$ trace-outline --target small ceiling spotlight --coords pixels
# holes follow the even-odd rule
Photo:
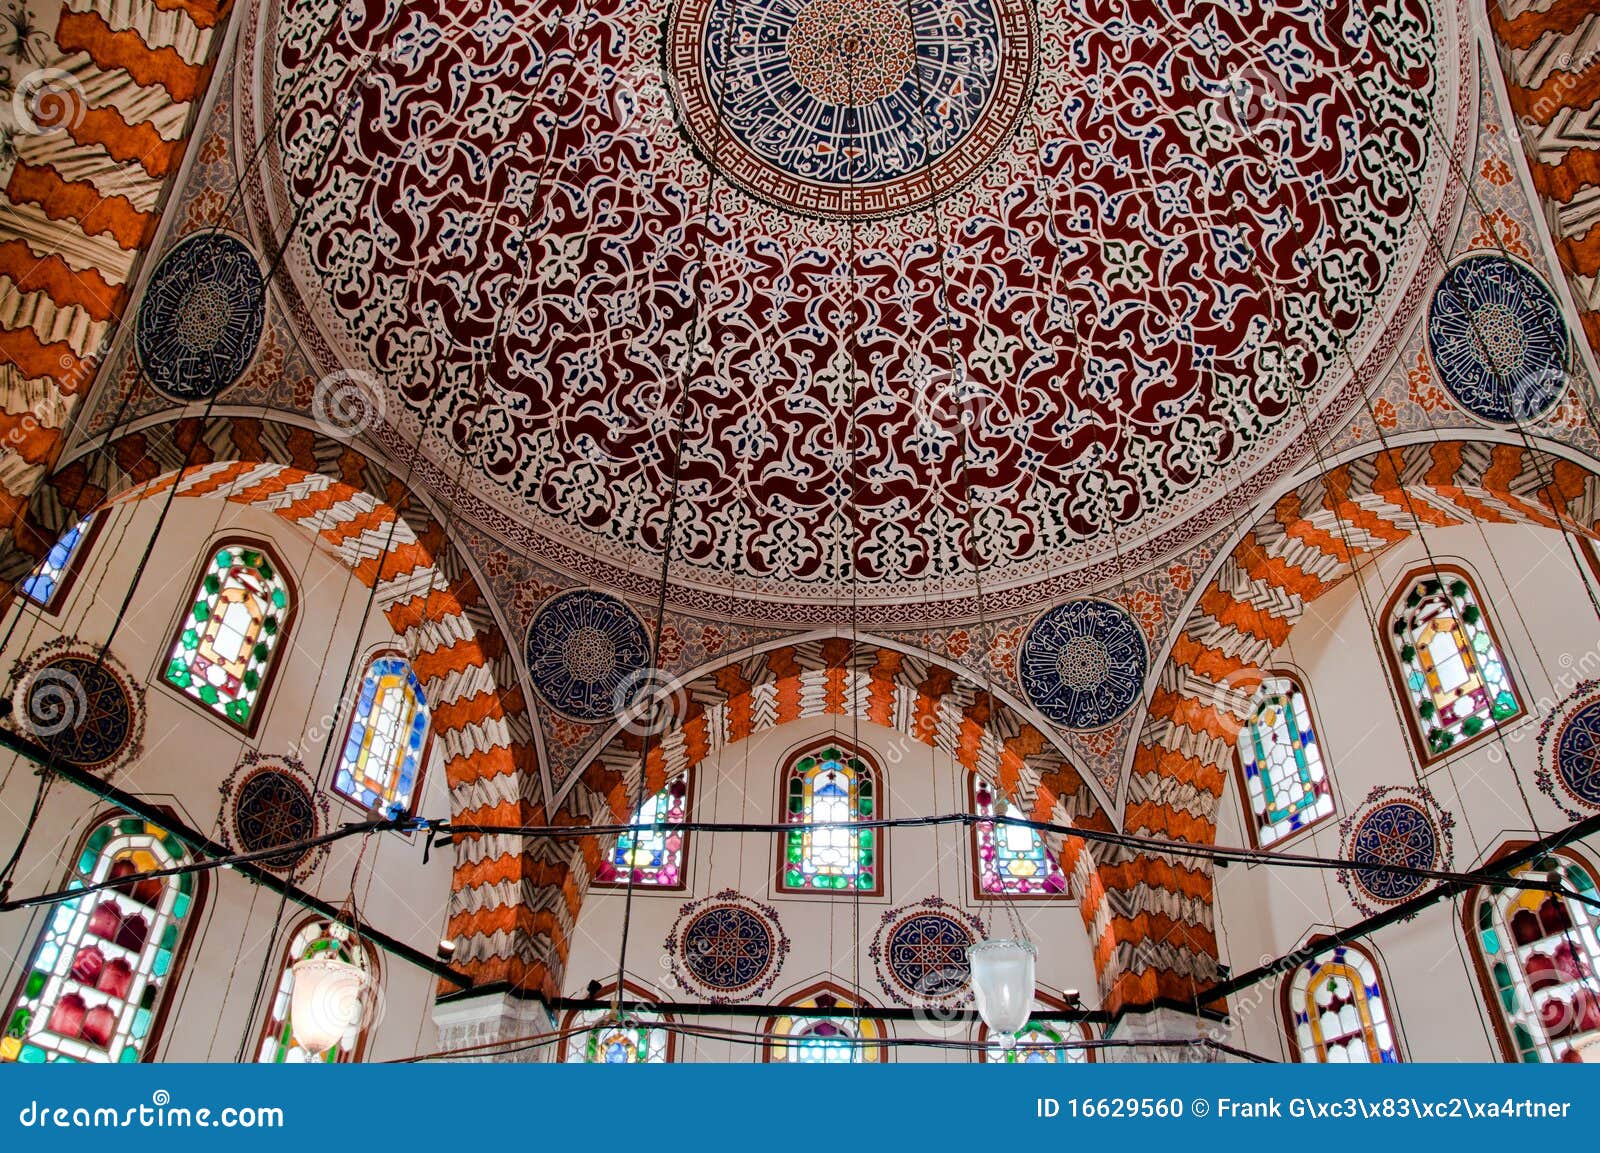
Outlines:
[[[457,944],[453,939],[447,937],[440,940],[437,947],[436,954],[439,960],[447,962],[451,960],[456,952]]]
[[[1067,1007],[1074,1010],[1083,1008],[1079,990],[1075,989],[1068,989],[1063,991],[1063,1000]]]

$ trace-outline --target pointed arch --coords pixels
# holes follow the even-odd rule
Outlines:
[[[843,1064],[880,1063],[888,1060],[888,1047],[884,1042],[889,1035],[886,1023],[871,1016],[872,1007],[831,982],[824,979],[785,999],[783,1006],[814,1011],[803,1015],[779,1013],[768,1019],[763,1030],[768,1040],[763,1050],[763,1062]],[[837,1009],[837,1015],[819,1016],[815,1012],[828,1013]]]

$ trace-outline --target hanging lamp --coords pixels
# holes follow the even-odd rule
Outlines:
[[[1037,950],[1030,941],[1013,938],[991,938],[972,946],[968,953],[972,987],[978,1011],[993,1038],[1002,1049],[1012,1049],[1016,1043],[1015,1034],[1026,1025],[1032,1012],[1036,988],[1035,973]]]
[[[361,966],[329,955],[300,960],[292,968],[291,1018],[295,1044],[314,1058],[319,1058],[360,1027],[367,1010],[368,974]]]

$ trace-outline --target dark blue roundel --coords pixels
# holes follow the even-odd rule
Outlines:
[[[1419,805],[1406,801],[1391,801],[1372,809],[1361,821],[1351,841],[1351,859],[1358,862],[1425,868],[1434,868],[1439,856],[1440,836],[1430,816]],[[1427,879],[1383,870],[1356,868],[1353,873],[1356,882],[1375,900],[1391,904],[1403,901],[1414,895],[1428,883]]]
[[[683,934],[683,961],[690,973],[702,986],[721,994],[732,994],[745,990],[766,976],[773,960],[774,942],[771,927],[753,912],[735,905],[717,905],[700,912],[689,924]]]
[[[596,723],[617,717],[635,702],[644,687],[641,682],[650,660],[650,643],[645,627],[630,609],[615,597],[585,589],[557,595],[540,608],[530,627],[525,649],[530,676],[538,693],[553,708],[575,719]]]
[[[1038,620],[1027,633],[1019,653],[1019,679],[1029,699],[1050,721],[1069,729],[1094,729],[1110,724],[1125,715],[1139,699],[1149,660],[1141,627],[1127,611],[1111,603],[1094,599],[1079,599],[1055,607]]]
[[[161,259],[138,310],[135,343],[140,365],[151,382],[163,392],[180,401],[210,400],[243,376],[257,350],[264,323],[266,287],[254,252],[238,238],[226,233],[205,230],[182,241]]]
[[[1563,725],[1556,743],[1554,761],[1557,774],[1565,787],[1575,799],[1591,807],[1600,808],[1600,700],[1595,700],[1578,709]]]
[[[1460,406],[1486,421],[1507,424],[1539,417],[1555,405],[1566,383],[1570,338],[1557,298],[1542,279],[1524,265],[1496,254],[1480,253],[1465,257],[1446,271],[1433,296],[1427,320],[1428,350],[1444,386]]]

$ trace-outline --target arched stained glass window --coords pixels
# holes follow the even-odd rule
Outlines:
[[[789,823],[846,825],[880,816],[878,774],[866,760],[832,743],[795,757],[786,774],[784,791],[786,819]],[[792,891],[837,891],[882,892],[882,830],[839,828],[795,829],[785,836],[779,872],[780,889]]]
[[[171,651],[164,679],[188,696],[242,728],[251,729],[258,715],[258,706],[270,675],[272,653],[283,637],[293,608],[291,592],[280,567],[265,549],[250,543],[220,544],[211,555],[195,587],[192,600]]]
[[[624,1010],[620,1021],[607,1009],[569,1011],[562,1028],[563,1061],[573,1063],[670,1063],[673,1059],[673,1036],[667,1027],[672,1024],[671,1016],[644,1010]],[[658,998],[627,983],[624,987],[627,998],[648,1001]],[[608,998],[617,990],[614,983],[595,994],[599,998]]]
[[[1458,569],[1441,566],[1413,572],[1402,582],[1389,606],[1391,652],[1401,691],[1411,704],[1410,727],[1422,760],[1434,759],[1521,713],[1522,707],[1489,620],[1467,575]]]
[[[22,594],[43,608],[52,609],[58,606],[87,555],[95,530],[100,522],[91,515],[78,520],[51,548],[21,585]]]
[[[689,773],[685,772],[668,782],[667,786],[646,800],[629,823],[634,825],[655,824],[663,827],[654,830],[620,834],[611,852],[599,865],[594,880],[594,884],[627,886],[631,868],[633,884],[663,889],[680,889],[684,887],[684,863],[689,833],[671,826],[682,825],[688,818]]]
[[[1253,698],[1250,715],[1238,734],[1237,749],[1242,791],[1249,809],[1249,826],[1254,844],[1266,848],[1333,815],[1333,795],[1306,695],[1299,685],[1287,675],[1266,676]]]
[[[364,674],[335,777],[335,791],[364,808],[408,815],[412,809],[428,743],[430,714],[422,687],[407,659],[399,654],[384,654],[374,658]]]
[[[769,1062],[814,1063],[876,1063],[885,1060],[885,1029],[882,1022],[857,1013],[858,1005],[844,993],[824,984],[785,1002],[790,1008],[804,1011],[779,1015],[769,1021],[765,1060]]]
[[[182,962],[186,939],[197,916],[202,882],[195,874],[137,880],[50,907],[9,1009],[5,1031],[0,1040],[0,1061],[38,1063],[59,1061],[132,1063],[148,1058]],[[183,844],[162,829],[138,819],[117,816],[96,825],[81,844],[64,887],[73,889],[189,863],[190,858]]]
[[[1600,943],[1597,939],[1597,914],[1583,904],[1560,894],[1508,888],[1478,891],[1466,905],[1474,954],[1508,1059],[1531,1063],[1578,1062],[1578,1048],[1590,1043],[1600,1044]],[[1592,899],[1596,896],[1595,873],[1590,866],[1565,850],[1513,871],[1513,876],[1558,882]]]
[[[1398,1063],[1400,1056],[1382,985],[1374,960],[1363,951],[1352,946],[1338,946],[1299,967],[1289,978],[1285,993],[1285,1014],[1297,1060],[1307,1063]]]
[[[359,1060],[364,1041],[365,1020],[349,1031],[335,1046],[319,1056],[312,1056],[296,1042],[291,1015],[294,980],[293,966],[300,961],[320,957],[331,958],[357,965],[369,973],[369,979],[375,978],[375,965],[366,948],[355,939],[347,926],[335,921],[315,919],[303,924],[292,937],[284,956],[277,985],[268,1009],[257,1059],[258,1063],[346,1063]]]
[[[1034,1019],[1014,1034],[1015,1046],[1008,1049],[1002,1047],[983,1024],[978,1026],[978,1040],[984,1044],[980,1059],[986,1063],[1059,1063],[1086,1064],[1094,1061],[1093,1051],[1082,1046],[1081,1042],[1091,1040],[1092,1034],[1086,1024],[1058,1019]],[[1033,1005],[1036,1013],[1059,1013],[1068,1010],[1067,1002],[1042,992]]]
[[[1061,894],[1067,891],[1066,880],[1056,860],[1049,852],[1040,833],[1030,827],[1004,823],[983,822],[973,826],[973,843],[977,897],[1034,897]],[[988,781],[975,775],[970,778],[972,810],[976,816],[991,817],[996,813],[996,791]]]

